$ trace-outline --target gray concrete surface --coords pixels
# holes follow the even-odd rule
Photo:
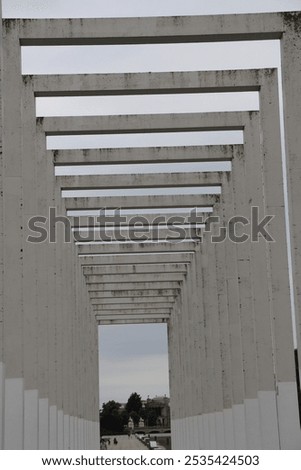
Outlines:
[[[97,324],[168,322],[172,427],[173,449],[301,449],[301,441],[294,357],[293,320],[291,315],[279,115],[278,78],[276,70],[73,76],[21,76],[21,45],[122,44],[281,39],[284,95],[284,112],[288,178],[288,201],[293,255],[292,259],[298,345],[300,351],[301,292],[299,288],[301,272],[300,164],[299,160],[300,136],[300,12],[295,13],[171,18],[55,20],[5,20],[3,24],[1,87],[3,158],[1,177],[3,193],[0,204],[0,217],[5,233],[1,232],[0,261],[4,274],[1,280],[0,417],[0,447],[6,449],[97,449],[99,440],[98,415],[98,357]],[[268,244],[263,240],[241,244],[229,242],[211,244],[209,231],[203,231],[203,243],[195,241],[140,243],[93,244],[88,239],[83,245],[65,244],[61,232],[55,243],[27,243],[28,219],[36,214],[47,216],[51,206],[63,215],[69,210],[110,208],[137,209],[211,207],[224,226],[233,214],[250,217],[250,205],[258,207],[261,214],[273,214],[272,228],[276,242]],[[35,118],[35,96],[110,94],[259,91],[260,109],[254,112],[241,112],[48,118]],[[48,151],[45,144],[46,135],[60,135],[177,132],[240,130],[244,133],[244,146],[224,146],[151,149]],[[163,173],[158,175],[80,176],[55,177],[54,165],[70,164],[143,162],[232,161],[232,173]],[[144,196],[62,197],[62,190],[166,187],[178,189],[213,185],[221,186],[221,194]],[[137,447],[138,440],[120,436],[120,449],[132,442]],[[119,263],[111,257],[120,256],[128,259],[135,254],[139,260]],[[172,263],[166,253],[176,256]],[[103,265],[97,255],[105,256]],[[164,228],[159,236],[167,236]],[[160,301],[153,303],[154,294]]]

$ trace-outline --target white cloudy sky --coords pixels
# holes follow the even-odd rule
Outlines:
[[[194,44],[188,45],[148,46],[146,51],[145,46],[128,46],[118,47],[95,46],[89,49],[73,48],[48,48],[47,54],[40,48],[27,48],[23,54],[23,73],[97,73],[133,71],[206,70],[240,68],[271,67],[279,65],[279,43],[271,41],[260,43],[255,41],[249,44]],[[136,391],[143,396],[168,393],[168,375],[166,325],[141,325],[121,327],[102,327],[100,331],[101,382],[100,387],[100,402],[111,399],[125,401],[131,392]],[[239,13],[300,10],[301,0],[184,0],[103,0],[2,0],[3,17],[119,17],[142,16],[201,15],[224,13]],[[74,99],[64,102],[41,100],[38,104],[38,114],[43,115],[64,114],[67,108],[67,114],[124,113],[133,108],[133,102],[126,97],[125,102],[112,98],[100,97],[89,102]],[[205,110],[242,109],[256,109],[256,98],[250,96],[208,97],[193,97],[191,103],[187,94],[184,106],[189,110]],[[109,144],[101,140],[104,136],[81,136],[76,144],[71,144],[68,138],[53,138],[48,143],[51,148],[90,147]],[[152,97],[152,106],[156,106],[156,112],[168,111],[171,105],[183,110],[180,99],[171,103]],[[232,143],[239,142],[241,137],[233,135],[216,135],[215,141],[219,143]],[[195,143],[212,143],[212,136],[195,136]],[[136,102],[135,106],[146,109],[149,104],[146,97],[144,102]],[[178,143],[185,143],[184,137]],[[128,145],[120,142],[119,146]]]
[[[193,15],[198,14],[238,13],[299,10],[300,6],[299,0],[198,0],[160,0],[59,0],[2,0],[4,16],[9,17],[112,17],[145,16]]]

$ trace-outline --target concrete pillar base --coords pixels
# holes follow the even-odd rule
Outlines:
[[[72,416],[70,416],[70,449],[75,449],[75,418]]]
[[[19,450],[23,449],[24,435],[23,437],[24,409],[24,382],[22,378],[17,378],[13,379],[5,379],[5,403],[4,410],[5,408],[4,431],[4,450]]]
[[[258,393],[260,416],[261,432],[262,440],[262,449],[267,450],[271,449],[272,450],[279,449],[279,434],[277,416],[277,410],[276,395],[274,391],[262,391]]]
[[[216,413],[215,414],[215,426],[216,432],[215,430],[216,436],[216,444],[218,449],[225,449],[225,444],[224,425],[224,419],[223,412],[218,412]]]
[[[34,450],[38,448],[39,436],[39,397],[38,390],[25,390],[24,395],[24,450]]]
[[[0,361],[0,450],[2,450],[4,446],[4,431],[3,427],[4,419],[4,400],[5,372],[5,368],[4,364]]]
[[[245,408],[243,404],[238,404],[233,406],[232,410],[233,422],[233,427],[232,427],[234,434],[234,439],[232,445],[233,445],[232,449],[246,449],[247,447],[246,431],[245,412]]]
[[[262,449],[261,436],[260,420],[259,405],[259,401],[256,397],[255,399],[244,399],[246,422],[246,433],[247,449]]]
[[[47,398],[42,398],[44,399],[39,399],[39,405],[38,403],[39,409],[39,439],[38,448],[41,450],[45,450],[49,449],[49,403]]]
[[[58,416],[57,407],[53,405],[49,407],[49,449],[52,450],[56,450],[58,447]]]
[[[277,403],[280,441],[280,448],[287,450],[301,450],[301,434],[298,411],[298,404],[296,383],[285,382],[277,384],[278,390]]]
[[[235,449],[234,428],[234,421],[235,423],[234,417],[235,415],[233,410],[231,409],[226,409],[224,410],[223,411],[223,415],[225,442],[225,449]]]
[[[57,417],[57,435],[58,449],[60,450],[64,449],[64,417],[63,410],[58,410]]]
[[[64,430],[64,449],[71,449],[70,444],[70,416],[68,415],[64,415],[64,424],[63,422]]]

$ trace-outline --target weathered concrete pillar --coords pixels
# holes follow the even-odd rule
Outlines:
[[[233,151],[232,169],[223,182],[223,188],[220,205],[220,209],[217,214],[220,217],[219,228],[223,241],[216,243],[216,249],[221,257],[219,267],[224,270],[220,274],[220,282],[224,282],[223,293],[226,297],[225,302],[227,317],[227,324],[225,327],[228,331],[226,339],[227,343],[227,348],[228,374],[230,374],[231,386],[231,405],[228,398],[225,403],[223,412],[224,420],[224,434],[228,449],[241,449],[247,447],[246,440],[246,430],[244,406],[244,379],[243,356],[242,334],[240,304],[241,304],[239,288],[238,261],[238,257],[235,243],[230,240],[228,230],[228,223],[233,215],[240,215],[235,211],[233,190],[234,182],[234,176],[238,173],[240,178],[242,178],[243,172],[239,168],[243,153],[242,149],[236,147]]]
[[[36,243],[27,242],[29,220],[38,215],[38,189],[35,140],[36,134],[35,109],[35,103],[33,91],[33,84],[32,80],[23,78],[22,89],[22,105],[23,109],[22,126],[23,168],[23,208],[22,206],[24,240],[23,257],[24,266],[23,285],[24,319],[24,396],[24,449],[37,449],[39,438],[39,402],[38,379],[38,336],[44,334],[39,330],[38,305],[37,275],[39,272]],[[42,279],[46,275],[41,272]]]
[[[216,439],[215,418],[215,413],[223,411],[222,382],[222,368],[220,342],[220,335],[217,288],[217,283],[216,270],[214,267],[216,262],[215,257],[214,246],[211,242],[209,233],[204,233],[203,243],[204,245],[204,257],[208,259],[208,264],[204,266],[203,277],[204,277],[203,292],[205,302],[204,307],[205,321],[206,325],[205,330],[206,352],[207,394],[207,404],[203,418],[204,428],[205,447],[211,449],[215,449],[217,445]]]
[[[181,411],[182,401],[182,391],[184,378],[182,360],[183,362],[183,353],[180,329],[179,327],[182,313],[181,308],[181,301],[180,296],[178,296],[169,322],[169,335],[168,339],[169,343],[169,357],[170,379],[171,401],[171,420],[172,442],[172,449],[181,449],[183,444],[182,425],[182,415]],[[178,367],[174,367],[176,363]]]
[[[199,388],[199,393],[198,398],[200,406],[197,412],[197,417],[196,421],[198,432],[198,444],[200,449],[205,448],[204,439],[204,421],[203,416],[206,411],[207,395],[206,355],[206,325],[205,316],[206,300],[204,294],[204,272],[206,268],[206,264],[207,260],[204,256],[205,250],[205,246],[202,241],[196,250],[194,258],[192,261],[192,266],[195,272],[195,277],[194,286],[197,293],[197,312],[198,316],[197,321],[197,327],[196,329],[198,337],[197,347],[199,348],[198,363],[198,370],[197,374],[200,383]]]
[[[3,233],[1,229],[0,234],[1,239],[0,258],[0,328],[0,396],[0,449],[3,449],[4,441],[4,395],[5,375],[5,371],[3,353],[3,340],[4,342],[3,333],[3,322],[4,318],[3,301],[3,251],[2,247],[3,243]],[[1,183],[2,185],[3,169],[2,144],[3,137],[2,118],[2,50],[0,47],[0,117],[0,173]],[[2,227],[3,225],[3,195],[0,199],[0,221]],[[0,16],[1,20],[0,29],[1,38],[2,36],[2,14],[1,12]],[[0,7],[2,13],[2,2],[0,1]]]
[[[222,437],[224,441],[224,447],[227,442],[227,448],[231,448],[235,441],[234,432],[233,410],[231,410],[233,402],[232,373],[233,374],[231,359],[230,348],[229,316],[228,305],[228,295],[226,283],[227,278],[226,267],[226,260],[227,240],[220,240],[220,236],[222,231],[225,226],[225,217],[224,213],[225,201],[225,192],[230,176],[227,172],[223,177],[221,201],[215,207],[214,214],[220,219],[216,224],[210,225],[209,232],[211,238],[207,243],[213,244],[211,265],[211,269],[215,270],[216,279],[218,319],[219,337],[219,351],[221,358],[221,377],[222,405],[221,409],[217,409],[215,414],[216,420],[216,433],[217,437],[222,433]],[[229,409],[232,411],[230,419],[225,419],[225,413],[229,413]],[[220,448],[220,443],[217,439],[217,448]],[[215,236],[217,240],[212,239]]]
[[[187,331],[185,327],[185,323],[187,320],[187,306],[185,305],[184,284],[183,283],[178,303],[178,338],[179,358],[180,374],[180,379],[178,383],[179,393],[179,411],[180,425],[182,440],[182,448],[186,449],[188,445],[187,430],[185,419],[187,415],[187,411],[188,403],[182,399],[186,396],[188,384],[186,383],[188,382],[187,359],[188,352],[187,350],[188,344]]]
[[[205,374],[203,369],[204,361],[204,315],[202,301],[202,297],[201,280],[199,276],[200,272],[200,268],[197,257],[200,251],[200,247],[196,243],[196,251],[191,261],[187,275],[187,279],[189,288],[189,295],[192,300],[192,306],[190,326],[190,339],[192,346],[192,350],[194,365],[192,373],[193,403],[191,422],[193,448],[197,449],[201,448],[202,436],[202,432],[200,420],[203,410],[203,396],[204,392],[203,387],[203,383]]]
[[[300,287],[301,275],[301,259],[300,248],[301,244],[300,191],[300,152],[301,138],[299,130],[300,116],[300,69],[299,65],[301,53],[300,12],[283,14],[283,20],[285,32],[282,37],[281,44],[281,55],[283,86],[283,92],[287,165],[288,177],[288,191],[292,260],[296,322],[298,338],[298,345],[299,365],[301,354],[301,291]],[[292,372],[287,372],[281,364],[281,371],[279,371],[278,386],[279,396],[278,400],[279,412],[279,418],[283,423],[283,429],[280,433],[281,439],[285,448],[293,449],[300,448],[300,436],[295,435],[289,424],[290,419],[296,420],[297,416],[295,404],[296,400],[296,390],[295,381],[292,377]],[[282,344],[283,339],[279,335],[279,343]]]
[[[5,40],[3,44],[2,99],[4,120],[3,125],[3,225],[6,233],[3,239],[3,267],[5,274],[3,281],[3,306],[4,310],[3,327],[3,345],[4,353],[3,360],[6,372],[5,384],[4,449],[23,449],[24,397],[23,344],[23,316],[22,287],[23,258],[22,253],[22,233],[20,229],[23,223],[22,214],[22,142],[21,81],[21,56],[18,38],[18,28],[4,26],[3,35]]]
[[[284,33],[281,40],[282,85],[283,89],[285,137],[288,179],[288,189],[289,209],[292,250],[292,258],[296,312],[299,357],[300,357],[300,323],[301,301],[300,279],[301,271],[300,267],[301,263],[300,250],[300,212],[299,208],[300,200],[300,189],[298,181],[300,170],[299,152],[300,146],[299,124],[300,118],[300,71],[298,65],[300,61],[301,50],[300,19],[300,12],[283,13]]]

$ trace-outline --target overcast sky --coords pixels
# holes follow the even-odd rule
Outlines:
[[[202,15],[224,13],[237,13],[300,10],[300,0],[184,0],[83,0],[2,0],[4,16],[9,17],[117,17],[140,16],[158,16],[181,15]]]
[[[164,46],[110,46],[95,46],[88,49],[78,48],[48,48],[47,53],[39,48],[27,48],[23,52],[23,73],[101,73],[133,71],[206,70],[240,68],[271,67],[279,65],[279,46],[277,42],[267,41],[260,43],[255,41],[249,44],[244,43],[172,45]],[[131,392],[136,391],[145,398],[149,395],[168,394],[166,325],[119,326],[102,327],[100,333],[100,368],[101,372],[100,393],[100,403],[111,399],[125,402]],[[4,17],[117,17],[140,16],[199,15],[225,13],[238,13],[300,10],[301,0],[118,0],[2,0]],[[131,99],[124,103],[117,99],[99,98],[89,103],[74,99],[64,103],[56,101],[42,100],[38,103],[38,115],[69,114],[101,114],[126,112],[133,107]],[[256,99],[237,95],[235,100],[231,97],[199,97],[199,102],[190,104],[192,110],[206,111],[215,106],[219,110],[232,108],[239,109],[254,109]],[[67,137],[50,139],[48,143],[51,148],[63,148],[109,146],[107,141],[101,140],[107,136],[80,136],[75,144],[70,142]],[[152,106],[156,106],[156,112],[169,112],[171,105],[181,112],[180,98],[169,103],[161,98],[152,100]],[[235,143],[240,141],[241,136],[224,134],[215,136],[215,143]],[[212,143],[212,136],[193,136],[195,143]],[[134,104],[141,109],[147,109],[147,97],[145,102]],[[183,139],[173,143],[175,144],[186,143]],[[117,146],[129,145],[123,143],[118,141]],[[189,101],[184,104],[189,111]],[[132,145],[142,145],[137,141]]]

